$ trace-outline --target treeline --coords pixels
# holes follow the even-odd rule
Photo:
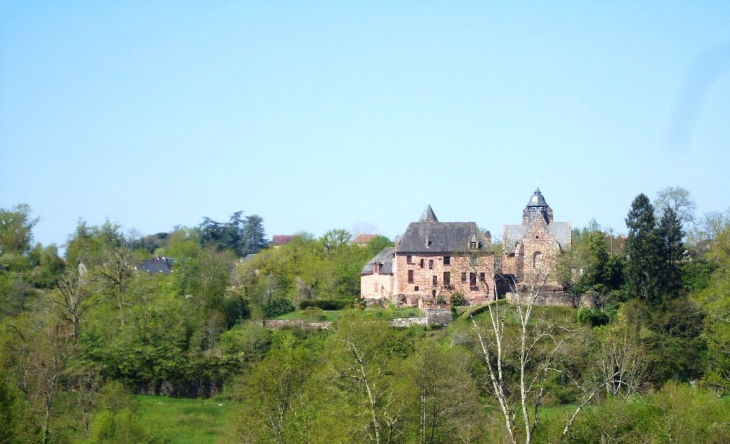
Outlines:
[[[38,219],[33,217],[27,204],[0,211],[0,329],[2,378],[0,409],[7,420],[7,432],[18,442],[70,442],[93,435],[93,418],[106,407],[96,402],[106,399],[100,390],[114,380],[131,391],[193,397],[219,394],[225,382],[242,373],[268,349],[270,339],[257,340],[242,336],[237,327],[250,318],[260,320],[294,310],[293,301],[326,298],[348,300],[351,308],[359,289],[359,271],[373,250],[390,241],[380,236],[368,246],[352,245],[349,233],[333,229],[319,239],[307,234],[296,235],[290,244],[269,250],[261,218],[234,213],[229,222],[219,223],[206,218],[200,226],[144,237],[125,235],[120,225],[108,221],[100,226],[90,226],[82,221],[69,237],[64,258],[59,257],[56,246],[32,245],[32,231]],[[145,273],[143,264],[152,258],[170,260],[172,273]]]
[[[730,401],[721,397],[730,391],[730,214],[711,213],[697,218],[688,192],[678,187],[663,190],[653,203],[642,193],[632,203],[626,218],[629,234],[620,237],[594,223],[573,232],[573,252],[564,254],[554,271],[569,293],[593,295],[595,310],[536,306],[536,294],[525,289],[521,305],[493,304],[459,318],[448,328],[393,329],[384,322],[362,319],[362,306],[346,311],[330,330],[268,329],[256,322],[301,308],[310,311],[355,307],[363,264],[391,242],[380,236],[364,246],[352,244],[349,232],[335,229],[318,238],[302,233],[277,249],[268,245],[260,217],[236,213],[224,224],[206,218],[200,226],[147,236],[125,235],[117,223],[89,226],[82,221],[68,239],[63,259],[55,246],[32,245],[32,230],[36,222],[26,204],[0,211],[0,419],[0,442],[158,442],[160,437],[140,427],[129,393],[164,393],[174,396],[221,396],[235,401],[238,410],[221,441],[258,443],[381,442],[405,443],[504,442],[723,442],[730,440]],[[170,258],[173,272],[149,274],[140,266],[151,257]]]

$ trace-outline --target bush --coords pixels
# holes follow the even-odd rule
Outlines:
[[[350,308],[352,308],[353,304],[353,300],[349,299],[322,299],[318,300],[304,300],[299,303],[300,309],[306,309],[312,307],[322,309],[320,310],[335,311]]]
[[[263,303],[261,307],[264,314],[266,318],[275,318],[286,314],[295,311],[295,308],[293,304],[289,299],[281,297],[274,297]]]
[[[468,301],[465,296],[462,292],[457,291],[453,293],[450,300],[452,306],[464,306],[468,305]]]
[[[588,309],[582,308],[578,310],[577,316],[579,322],[585,324],[590,323],[594,327],[605,325],[609,323],[610,319],[607,313],[597,309]]]

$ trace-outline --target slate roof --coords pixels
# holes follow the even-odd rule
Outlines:
[[[374,263],[381,263],[380,274],[393,274],[392,268],[394,253],[394,247],[386,247],[379,253],[373,258],[365,264],[361,272],[361,275],[370,275],[374,274]]]
[[[429,203],[424,211],[421,216],[419,220],[419,222],[438,222],[438,220]]]
[[[529,226],[530,225],[505,225],[504,240],[504,252],[510,254],[515,252],[516,242],[522,239]],[[572,243],[571,222],[553,222],[547,225],[550,232],[555,238],[562,250]]]
[[[434,254],[457,253],[464,253],[469,251],[469,242],[473,240],[479,243],[478,252],[493,252],[491,243],[474,222],[422,222],[410,223],[405,233],[396,244],[396,252],[400,254],[405,253],[429,253]]]
[[[533,195],[527,205],[527,207],[547,207],[549,206],[545,200],[544,197],[538,187],[534,192]]]
[[[166,275],[171,274],[172,262],[169,258],[161,257],[155,257],[155,258],[143,261],[140,268],[149,273],[152,274],[162,273]]]

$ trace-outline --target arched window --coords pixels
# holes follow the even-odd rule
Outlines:
[[[542,257],[542,253],[538,251],[533,254],[533,268],[539,268],[541,264]]]

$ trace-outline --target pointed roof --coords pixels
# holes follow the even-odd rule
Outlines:
[[[527,205],[527,207],[547,207],[549,206],[545,200],[539,188],[538,188],[534,191],[533,195]]]
[[[419,222],[438,222],[438,220],[429,203],[426,208],[422,214],[420,220],[419,218]]]

